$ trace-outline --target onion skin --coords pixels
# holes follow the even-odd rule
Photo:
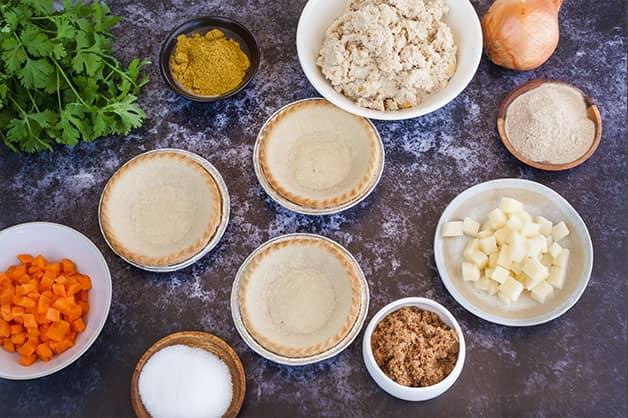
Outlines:
[[[563,0],[495,0],[482,20],[482,25],[485,51],[493,63],[509,69],[525,71],[537,68],[547,61],[556,49],[559,39],[559,32],[558,13]]]

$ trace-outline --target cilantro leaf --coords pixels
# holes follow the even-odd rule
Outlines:
[[[0,45],[3,51],[0,56],[4,62],[5,68],[9,74],[16,74],[21,68],[23,63],[26,61],[27,57],[26,53],[19,43],[17,39],[13,38],[9,38],[2,41]]]
[[[20,37],[21,41],[28,53],[34,57],[41,57],[49,55],[54,47],[54,45],[47,36],[36,27],[32,25],[23,30]]]
[[[19,76],[25,88],[44,88],[50,80],[50,75],[54,72],[53,68],[47,60],[42,58],[36,60],[28,58],[25,65],[19,75]]]

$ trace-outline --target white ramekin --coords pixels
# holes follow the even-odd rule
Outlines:
[[[464,337],[458,323],[451,313],[442,305],[432,300],[420,297],[409,297],[397,300],[387,305],[374,315],[368,325],[364,334],[362,348],[364,361],[367,369],[372,378],[384,391],[397,398],[409,401],[424,401],[437,397],[446,391],[453,385],[460,375],[464,364],[466,347]],[[459,339],[459,351],[457,360],[453,370],[445,379],[434,385],[426,387],[410,387],[398,384],[388,377],[377,364],[373,355],[371,347],[371,339],[374,329],[381,320],[389,314],[406,306],[415,306],[421,309],[436,313],[444,323],[457,331]]]

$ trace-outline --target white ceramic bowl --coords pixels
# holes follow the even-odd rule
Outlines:
[[[11,265],[19,263],[15,256],[19,254],[41,254],[47,259],[53,261],[68,258],[75,262],[77,269],[91,278],[93,288],[89,292],[90,309],[87,315],[86,329],[78,335],[74,346],[47,362],[38,361],[26,368],[18,363],[19,357],[16,353],[8,353],[0,348],[0,378],[19,380],[34,379],[55,373],[77,360],[94,342],[103,328],[110,309],[112,289],[109,269],[100,251],[87,237],[72,228],[59,224],[43,222],[33,222],[13,226],[0,231],[0,271],[5,271]]]
[[[451,10],[444,20],[451,27],[458,49],[456,70],[447,87],[427,98],[424,102],[413,108],[395,111],[379,111],[360,107],[351,100],[334,90],[331,84],[323,75],[316,63],[326,30],[336,18],[343,14],[351,0],[310,0],[302,11],[297,30],[297,49],[299,61],[304,72],[309,81],[320,94],[335,105],[351,113],[369,118],[381,120],[400,120],[413,118],[433,112],[450,102],[464,90],[475,74],[481,59],[483,44],[481,25],[475,9],[468,0],[445,0]]]
[[[464,307],[475,315],[488,321],[507,326],[529,326],[541,324],[552,320],[562,315],[576,303],[586,288],[592,270],[593,260],[593,250],[590,235],[584,222],[573,207],[559,194],[547,187],[535,182],[519,179],[500,179],[479,184],[468,189],[460,194],[447,206],[437,225],[434,241],[434,251],[436,263],[441,279],[452,296]],[[463,261],[463,251],[468,239],[467,237],[441,238],[441,229],[445,222],[462,219],[467,216],[483,223],[488,213],[497,207],[502,197],[512,197],[523,202],[527,211],[533,216],[541,215],[555,223],[564,220],[570,231],[570,235],[559,243],[570,250],[570,257],[564,289],[554,291],[554,295],[544,304],[538,303],[525,294],[508,307],[497,298],[477,289],[471,283],[462,281],[460,265]]]
[[[451,313],[442,305],[432,300],[420,297],[410,297],[397,300],[387,305],[374,315],[368,325],[364,334],[362,348],[364,362],[371,377],[384,391],[397,398],[409,401],[425,401],[439,396],[445,392],[456,382],[462,371],[465,359],[466,345],[462,331],[458,323]],[[371,340],[373,332],[378,323],[389,314],[394,312],[405,306],[415,306],[421,309],[436,313],[444,323],[455,330],[459,337],[459,351],[457,360],[453,370],[445,379],[434,385],[426,387],[411,387],[400,385],[388,377],[377,364],[373,355],[371,347]]]

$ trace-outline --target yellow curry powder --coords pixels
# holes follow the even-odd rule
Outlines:
[[[216,96],[224,94],[238,87],[244,78],[247,70],[250,66],[250,62],[246,54],[242,51],[238,42],[231,39],[226,39],[224,33],[216,28],[203,35],[197,34],[191,36],[181,35],[177,36],[177,45],[171,65],[171,70],[174,77],[188,89],[195,94],[205,96]]]

